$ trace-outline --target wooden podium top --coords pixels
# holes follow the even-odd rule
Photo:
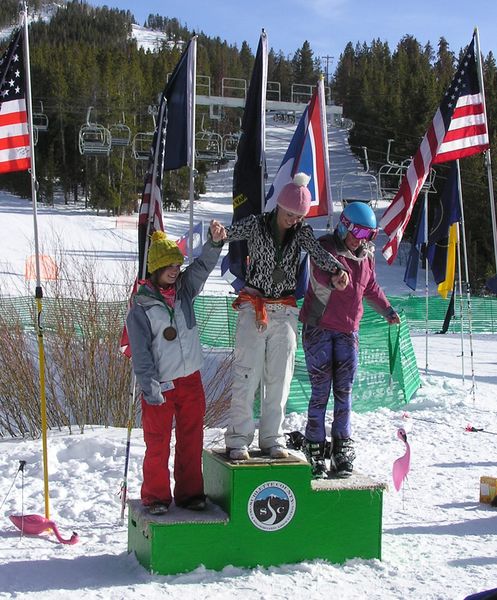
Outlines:
[[[225,448],[212,448],[203,450],[219,460],[220,460],[228,466],[248,466],[252,467],[257,466],[264,466],[278,464],[287,465],[307,465],[308,462],[292,454],[290,449],[288,458],[271,459],[268,455],[262,453],[262,451],[257,449],[249,449],[250,458],[247,460],[232,460],[226,453]]]

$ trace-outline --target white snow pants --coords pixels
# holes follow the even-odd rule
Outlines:
[[[256,326],[254,306],[248,302],[241,305],[238,317],[234,359],[232,395],[228,426],[225,437],[226,448],[239,448],[250,445],[254,439],[255,425],[253,414],[254,397],[262,379],[264,384],[265,392],[261,405],[259,427],[259,446],[263,451],[277,445],[285,445],[283,426],[286,405],[294,369],[295,354],[297,345],[297,322],[298,308],[280,305],[276,308],[266,305],[268,316],[268,325],[265,331],[259,332]]]

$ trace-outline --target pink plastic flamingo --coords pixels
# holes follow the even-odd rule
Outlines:
[[[395,460],[393,464],[392,475],[395,488],[398,492],[410,469],[410,447],[407,438],[407,433],[403,428],[399,428],[397,432],[397,437],[405,443],[406,450],[403,456]]]
[[[15,526],[23,532],[29,535],[38,535],[48,530],[52,530],[60,543],[73,545],[77,543],[80,539],[74,531],[70,539],[65,539],[61,536],[55,523],[51,520],[50,520],[40,515],[31,514],[22,516],[10,515],[9,518]]]

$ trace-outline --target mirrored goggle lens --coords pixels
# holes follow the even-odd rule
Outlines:
[[[353,225],[349,230],[354,237],[359,240],[364,240],[371,241],[375,239],[377,235],[377,229],[373,229],[357,225]]]

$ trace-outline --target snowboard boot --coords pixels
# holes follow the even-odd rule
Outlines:
[[[337,438],[333,438],[331,463],[334,470],[334,476],[341,478],[346,478],[351,476],[353,471],[353,462],[356,456],[353,445],[353,440],[349,438],[343,439]]]
[[[313,479],[323,479],[328,477],[327,469],[324,457],[324,452],[325,442],[314,442],[307,440],[304,441],[303,448],[304,455],[311,466],[311,472]]]

